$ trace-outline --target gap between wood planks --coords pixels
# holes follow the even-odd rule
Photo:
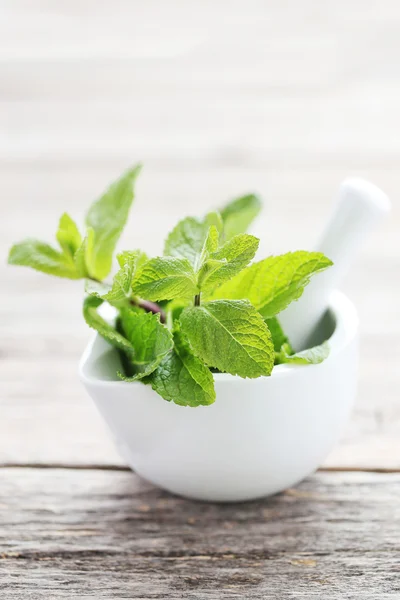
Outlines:
[[[0,464],[0,469],[16,468],[27,469],[60,469],[83,470],[123,471],[121,472],[133,471],[130,467],[122,465],[98,464],[79,464],[57,463],[14,463],[10,462]],[[378,473],[400,473],[400,468],[368,467],[347,466],[339,467],[320,467],[316,472],[353,472]]]

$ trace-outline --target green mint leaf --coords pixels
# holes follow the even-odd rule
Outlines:
[[[333,264],[330,260],[321,253],[317,252],[298,251],[276,256],[271,256],[246,268],[232,279],[220,287],[212,294],[212,298],[230,298],[235,299],[246,298],[251,302],[264,318],[271,318],[286,308],[293,300],[297,300],[302,294],[312,275],[322,271]]]
[[[64,213],[60,218],[58,230],[56,236],[58,243],[65,254],[70,256],[73,258],[76,252],[82,243],[82,239],[76,224],[68,214]]]
[[[170,329],[176,326],[176,321],[178,321],[180,315],[183,310],[188,304],[187,299],[181,298],[176,299],[166,303],[165,307],[166,317],[166,323],[169,324]]]
[[[176,298],[193,296],[198,292],[195,274],[191,265],[187,259],[183,259],[170,257],[159,257],[150,260],[140,269],[133,282],[133,290],[134,294],[151,301],[170,300]]]
[[[214,211],[206,214],[203,221],[206,228],[208,228],[214,226],[217,230],[219,234],[222,233],[224,226],[223,220],[221,215],[219,211]]]
[[[228,204],[221,210],[221,214],[224,225],[224,234],[226,241],[238,234],[246,232],[250,225],[260,212],[261,208],[261,200],[256,196],[252,194],[251,195],[247,195],[234,200]]]
[[[213,376],[209,369],[197,358],[193,354],[188,344],[181,333],[177,331],[174,334],[174,350],[165,357],[158,368],[153,372],[146,382],[149,382],[154,390],[166,400],[184,406],[189,406],[193,407],[212,404],[215,400],[215,394]]]
[[[259,239],[253,236],[246,234],[239,234],[234,237],[224,244],[219,250],[215,251],[209,255],[209,259],[205,261],[199,272],[198,279],[200,289],[203,291],[212,289],[231,279],[243,269],[253,259],[259,244]]]
[[[121,268],[114,277],[111,289],[103,298],[113,305],[117,306],[126,302],[132,296],[132,283],[134,275],[138,268],[146,262],[147,258],[145,254],[138,250],[136,251],[126,251],[116,256]]]
[[[129,304],[132,294],[132,283],[135,272],[148,260],[145,254],[139,250],[133,251],[126,251],[117,255],[117,259],[121,267],[114,277],[112,285],[87,278],[85,285],[85,291],[91,295],[103,299],[113,306],[118,307]]]
[[[279,352],[284,345],[291,350],[289,353],[293,354],[288,338],[284,332],[279,321],[276,316],[265,320],[266,323],[270,331],[274,345],[275,352]]]
[[[141,267],[149,260],[146,254],[139,250],[135,250],[131,251],[124,251],[118,254],[117,255],[117,261],[122,269],[126,264],[128,262],[134,261],[133,270],[134,273]]]
[[[203,250],[208,236],[210,227],[214,226],[218,232],[222,223],[219,213],[209,213],[203,220],[190,217],[186,218],[179,222],[168,236],[164,248],[164,256],[170,256],[187,259],[193,267],[196,272],[199,268],[202,257]]]
[[[200,256],[199,264],[202,265],[212,253],[216,252],[218,248],[219,244],[219,234],[218,230],[215,225],[211,225],[209,228]]]
[[[129,170],[119,179],[112,184],[100,199],[93,203],[87,215],[86,220],[87,226],[92,228],[94,232],[94,242],[92,260],[92,271],[91,276],[99,280],[103,279],[109,274],[112,264],[112,256],[117,242],[127,221],[128,215],[134,196],[134,185],[136,178],[141,170],[141,166],[136,166]]]
[[[91,277],[95,278],[95,270],[93,264],[94,233],[93,229],[89,227],[87,230],[87,233],[80,246],[75,253],[74,258],[74,262],[78,273],[81,278],[87,277]]]
[[[120,313],[120,321],[122,332],[134,348],[135,355],[131,360],[131,366],[135,375],[128,377],[119,374],[120,377],[128,381],[133,381],[144,377],[151,374],[158,366],[169,351],[170,352],[173,346],[173,340],[172,335],[168,329],[160,323],[160,318],[159,314],[155,314],[135,311],[128,308],[123,308]]]
[[[206,291],[218,287],[218,283],[213,281],[217,279],[220,285],[226,280],[223,277],[219,278],[218,274],[221,268],[228,265],[228,261],[225,259],[218,260],[216,259],[209,258],[205,260],[198,272],[197,280],[198,282],[198,286],[201,291]],[[214,277],[213,278],[210,283],[210,277]]]
[[[11,247],[8,258],[8,264],[30,267],[38,271],[63,278],[78,279],[80,276],[71,257],[56,250],[46,243],[33,239],[27,239]]]
[[[146,260],[146,256],[141,251],[132,251],[128,252],[125,252],[116,256],[121,267],[114,277],[111,289],[101,297],[115,307],[127,303],[132,295],[132,283],[134,275],[139,266]]]
[[[83,312],[84,318],[89,327],[93,328],[95,330],[108,342],[113,346],[125,352],[132,361],[134,357],[134,349],[131,343],[103,318],[98,314],[97,309],[102,303],[102,299],[91,296],[85,298],[83,306]]]
[[[217,251],[219,244],[219,231],[215,225],[211,225],[208,230],[199,259],[196,261],[196,265],[198,278],[198,282],[204,278],[205,274],[209,274],[219,267],[221,263],[226,261],[215,260],[209,259],[210,255]]]
[[[330,349],[328,341],[326,341],[322,344],[295,354],[290,353],[292,352],[290,345],[284,344],[281,349],[276,355],[276,364],[290,363],[295,364],[318,364],[324,361],[328,357]]]
[[[261,316],[247,300],[218,300],[205,303],[197,307],[188,307],[181,313],[180,320],[182,330],[188,339],[194,354],[206,364],[219,370],[243,377],[255,378],[264,375],[270,375],[274,361],[274,349],[270,333]]]
[[[87,294],[104,300],[104,297],[109,293],[111,289],[111,285],[104,282],[99,282],[95,280],[86,279],[85,284],[85,291]]]

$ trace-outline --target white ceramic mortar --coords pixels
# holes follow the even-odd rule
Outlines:
[[[316,365],[277,365],[271,376],[250,380],[223,374],[215,374],[216,401],[213,405],[194,408],[175,405],[164,400],[147,385],[118,380],[116,372],[120,367],[118,354],[97,334],[86,350],[80,363],[80,377],[111,431],[120,454],[137,473],[154,484],[179,495],[208,501],[243,501],[274,494],[299,482],[318,467],[338,440],[349,415],[356,392],[358,352],[358,318],[353,305],[343,294],[336,292],[331,297],[328,314],[321,326],[315,341],[321,341],[329,335],[330,355],[323,363]]]
[[[80,372],[82,380],[109,427],[122,456],[137,473],[157,485],[182,496],[211,501],[243,501],[273,494],[297,483],[318,467],[338,440],[351,410],[356,390],[358,358],[358,319],[354,307],[344,295],[334,290],[353,261],[365,238],[390,210],[390,201],[380,189],[365,180],[352,178],[342,183],[331,218],[317,247],[333,260],[334,266],[313,280],[299,301],[291,304],[279,317],[287,334],[297,350],[315,345],[329,338],[330,354],[323,363],[316,365],[277,365],[271,376],[252,380],[221,374],[215,374],[216,403],[210,406],[184,407],[166,402],[150,388],[139,382],[131,383],[118,380],[116,373],[121,367],[118,354],[99,335],[90,343],[81,361]]]

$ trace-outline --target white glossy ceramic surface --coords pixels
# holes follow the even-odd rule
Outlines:
[[[332,292],[337,289],[341,281],[353,264],[363,244],[370,234],[390,211],[391,203],[385,193],[373,184],[361,178],[347,178],[342,182],[331,216],[321,237],[314,249],[323,253],[333,261],[333,266],[313,278],[298,301],[292,303],[280,315],[280,321],[293,346],[297,350],[308,346],[317,327],[327,308]]]
[[[179,495],[208,501],[242,501],[273,494],[297,483],[318,467],[338,440],[349,415],[356,391],[358,354],[358,319],[353,304],[342,294],[335,292],[330,301],[330,326],[333,333],[330,339],[330,356],[320,365],[280,365],[274,368],[272,376],[250,380],[223,374],[215,374],[216,401],[212,406],[192,408],[179,406],[165,401],[149,387],[139,382],[131,383],[118,380],[115,374],[119,366],[119,355],[97,335],[85,351],[80,367],[81,379],[109,427],[121,455],[137,473],[154,484]]]

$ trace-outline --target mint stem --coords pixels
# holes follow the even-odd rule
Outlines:
[[[200,306],[200,294],[196,294],[194,298],[194,306]]]
[[[160,314],[160,319],[161,323],[166,323],[166,314],[164,310],[157,304],[153,302],[145,300],[139,299],[141,300],[131,300],[131,304],[138,307],[143,308],[146,312],[150,312],[154,314]]]
[[[146,312],[150,312],[154,314],[160,314],[160,319],[161,323],[166,323],[166,314],[164,310],[157,304],[153,302],[145,300],[137,300],[131,299],[130,303],[134,306],[137,306],[144,309]],[[87,278],[98,283],[101,283],[101,281],[97,279],[92,277]]]

